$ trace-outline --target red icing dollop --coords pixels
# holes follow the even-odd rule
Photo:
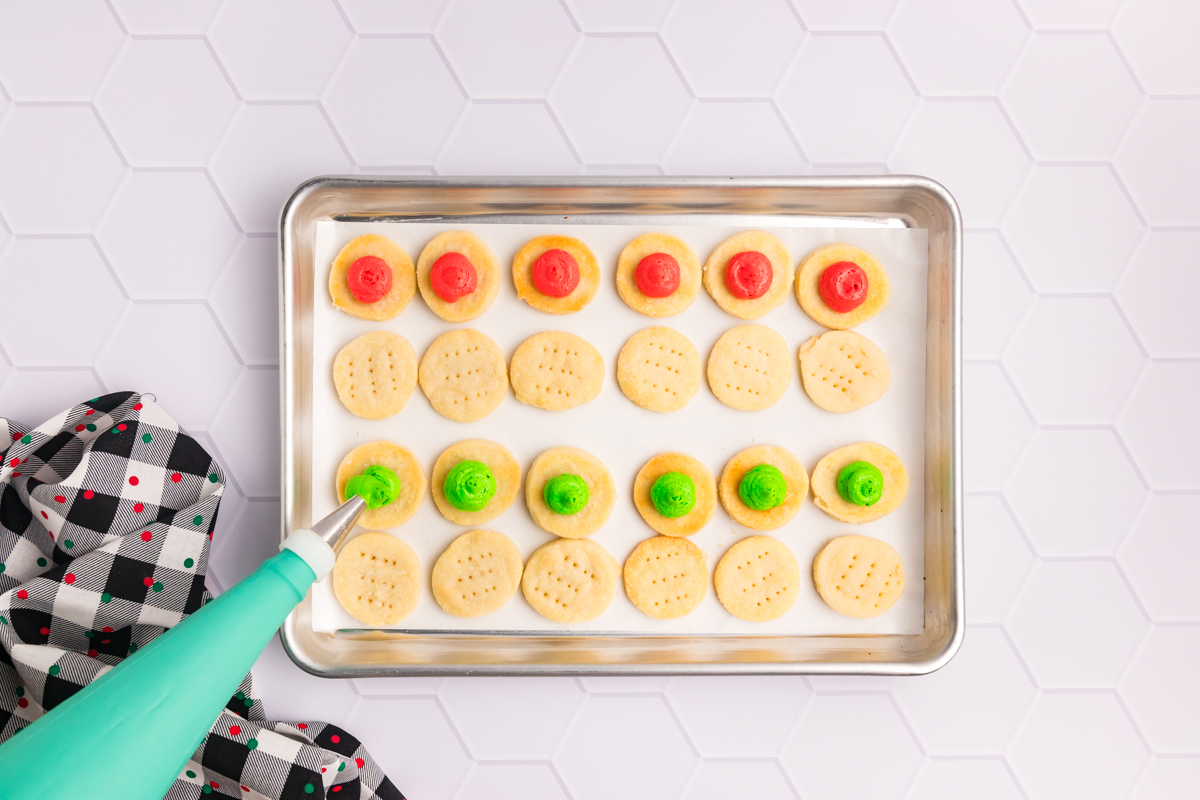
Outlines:
[[[840,261],[829,266],[821,274],[818,285],[820,295],[827,306],[836,312],[845,313],[852,311],[865,301],[868,291],[868,279],[864,270],[858,265],[849,261]]]
[[[668,253],[653,253],[643,258],[635,269],[635,281],[640,291],[648,297],[661,298],[670,296],[678,290],[680,283],[680,270],[677,260]]]
[[[773,278],[773,270],[770,260],[759,251],[745,251],[736,254],[728,262],[725,272],[725,282],[728,289],[734,296],[743,299],[755,299],[764,295],[771,286]]]
[[[567,297],[577,287],[580,277],[578,264],[572,254],[560,249],[550,249],[539,256],[532,268],[532,283],[537,290],[544,295],[557,298]]]
[[[367,304],[376,302],[388,294],[392,286],[392,270],[384,260],[375,256],[363,256],[352,263],[348,271],[347,280],[350,291],[358,301]]]
[[[430,280],[434,292],[443,300],[453,304],[457,299],[475,292],[478,282],[477,271],[468,259],[460,253],[448,252],[439,257],[431,267]]]

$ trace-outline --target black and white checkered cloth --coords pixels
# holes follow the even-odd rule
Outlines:
[[[0,417],[0,716],[0,744],[210,600],[203,581],[224,480],[216,461],[153,402],[138,394],[123,392],[95,398],[68,410],[32,430]],[[404,800],[353,736],[325,722],[267,722],[248,674],[167,795],[168,800],[196,800],[202,797],[362,800]]]

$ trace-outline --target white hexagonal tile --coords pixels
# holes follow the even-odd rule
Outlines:
[[[1108,159],[1121,140],[1142,100],[1141,92],[1107,34],[1083,35],[1071,34],[1038,34],[1004,87],[1002,99],[1031,150],[1037,158],[1083,161]]]
[[[26,106],[12,109],[0,126],[0,211],[15,232],[57,232],[90,230],[99,219],[124,175],[125,168],[92,110],[83,106]]]
[[[251,99],[314,98],[320,93],[353,36],[332,0],[244,0],[226,5],[209,32],[209,39],[244,98]]]
[[[1008,758],[1019,780],[1033,800],[1050,800],[1068,797],[1085,797],[1097,800],[1115,800],[1126,797],[1144,768],[1149,757],[1136,732],[1113,695],[1108,693],[1044,694],[1008,753]]]
[[[1140,0],[1127,4],[1113,26],[1113,34],[1148,92],[1152,94],[1200,94],[1200,64],[1187,55],[1192,42],[1188,33],[1200,27],[1200,4],[1171,0]]]
[[[1196,680],[1196,665],[1200,663],[1200,627],[1159,627],[1152,630],[1146,642],[1137,654],[1120,684],[1120,691],[1140,729],[1155,752],[1200,752],[1200,684]]]
[[[645,798],[677,796],[687,782],[698,761],[661,697],[590,696],[553,760],[572,796],[578,800],[603,800],[626,795],[629,787],[636,787],[639,794]]]
[[[1034,27],[1039,30],[1054,29],[1107,29],[1124,0],[1017,0]]]
[[[364,706],[353,693],[348,682],[327,680],[310,675],[297,668],[290,660],[277,636],[273,636],[252,669],[256,689],[261,698],[269,718],[287,721],[303,721],[318,720],[349,728],[365,744],[378,761],[382,761],[390,748],[379,746],[378,739],[372,751],[369,738],[369,715],[354,716]],[[394,736],[405,726],[397,725],[392,721],[391,726]],[[436,738],[437,732],[431,725],[425,732],[432,738]],[[409,724],[416,725],[416,720],[408,717]],[[270,680],[262,680],[264,675],[270,675]]]
[[[584,676],[579,679],[587,692],[592,695],[617,694],[631,695],[636,694],[660,694],[664,693],[669,683],[670,678],[665,676]]]
[[[0,389],[0,415],[34,426],[73,406],[104,393],[106,388],[100,384],[94,372],[88,369],[62,370],[36,369],[15,369],[8,373],[7,380]]]
[[[420,676],[416,677],[388,678],[357,678],[350,681],[354,686],[357,693],[364,697],[389,697],[393,696],[408,697],[433,697],[446,679],[441,677],[433,676]]]
[[[1037,559],[1029,547],[1001,499],[993,496],[967,496],[964,502],[967,537],[965,552],[967,583],[967,604],[971,622],[1000,622],[1005,618]]]
[[[430,32],[449,0],[406,0],[399,2],[392,0],[338,0],[356,32],[366,34]]]
[[[659,42],[650,37],[600,38],[588,37],[576,50],[550,97],[552,107],[585,163],[618,164],[657,163],[667,149],[692,103],[692,99]],[[637,120],[636,124],[623,128],[621,136],[612,136],[609,126],[614,118]]]
[[[565,0],[566,5],[571,9],[577,22],[585,32],[619,32],[656,31],[666,15],[676,0]]]
[[[964,404],[967,410],[964,416],[964,485],[968,490],[1001,489],[1033,433],[1035,426],[1013,391],[1000,366],[995,364],[968,364],[963,366],[964,388]]]
[[[888,690],[895,682],[895,678],[890,676],[834,675],[812,675],[807,678],[810,685],[816,692],[878,692]]]
[[[263,500],[242,502],[235,512],[233,507],[226,508],[227,500],[223,499],[220,511],[220,531],[214,533],[213,545],[209,559],[209,570],[224,588],[231,587],[255,570],[265,561],[279,552],[281,515],[279,500]],[[236,494],[227,489],[226,495]]]
[[[568,796],[548,764],[476,764],[456,796],[456,800],[568,800]]]
[[[1154,494],[1129,538],[1122,546],[1118,558],[1139,598],[1145,606],[1152,620],[1160,622],[1200,622],[1200,595],[1193,590],[1193,565],[1200,562],[1200,537],[1183,534],[1193,528],[1200,515],[1200,496],[1193,494]]]
[[[734,175],[786,175],[804,173],[805,162],[774,106],[769,101],[739,101],[735,102],[700,102],[686,121],[678,137],[661,163],[668,174],[691,175],[717,174]]]
[[[1041,430],[1037,436],[1005,491],[1026,533],[1042,555],[1088,554],[1093,555],[1111,554],[1121,541],[1143,505],[1148,493],[1116,437],[1109,430]]]
[[[717,0],[681,0],[676,5],[662,30],[662,34],[694,91],[700,96],[769,96],[778,84],[804,34],[795,13],[785,0],[743,0],[735,5]]]
[[[545,759],[551,756],[585,696],[573,678],[494,677],[447,678],[438,693],[455,727],[475,759]]]
[[[1200,293],[1200,270],[1181,268],[1200,252],[1200,231],[1151,231],[1118,286],[1116,293],[1120,305],[1125,311],[1140,341],[1152,357],[1200,357],[1200,326],[1193,324],[1191,299]]]
[[[219,322],[232,341],[243,362],[252,365],[276,365],[279,359],[279,336],[278,319],[279,285],[278,246],[275,237],[244,237],[210,297],[210,302]]]
[[[268,106],[247,106],[234,122],[228,136],[212,162],[212,174],[242,227],[247,232],[276,232],[280,210],[287,197],[302,181],[320,174],[349,172],[350,163],[336,138],[318,109],[310,106]]]
[[[1044,562],[1035,567],[1034,574],[1006,623],[1020,653],[1041,687],[1058,688],[1109,687],[1114,686],[1149,626],[1113,564],[1107,561]]]
[[[1036,300],[1033,310],[1003,358],[1015,383],[1036,418],[1040,423],[1108,423],[1115,419],[1145,366],[1146,360],[1111,300],[1105,297],[1043,297]]]
[[[1200,225],[1200,196],[1187,188],[1200,181],[1200,151],[1192,145],[1200,138],[1200,99],[1150,99],[1134,122],[1114,162],[1140,209],[1151,225]]]
[[[794,0],[809,30],[870,30],[882,28],[894,12],[898,0],[857,0],[851,4],[842,0]]]
[[[227,459],[240,488],[247,497],[271,497],[280,495],[279,392],[279,372],[274,368],[244,370],[235,384],[210,429],[211,434]]]
[[[548,90],[579,35],[563,7],[557,0],[520,0],[499,4],[485,0],[456,0],[437,24],[436,34],[455,72],[472,98],[492,96],[514,96],[541,97]]]
[[[1128,264],[1143,235],[1143,226],[1111,170],[1103,166],[1037,166],[1004,223],[1005,234],[1036,288],[1043,291],[1110,291]]]
[[[794,800],[796,796],[776,761],[760,762],[705,762],[700,768],[688,788],[682,796],[683,800],[724,800],[741,797],[752,797],[756,800]]]
[[[203,33],[212,21],[221,4],[221,0],[192,0],[187,3],[162,3],[155,0],[113,0],[113,6],[129,32],[133,34]]]
[[[387,698],[360,702],[346,725],[368,750],[385,773],[389,775],[409,798],[451,798],[472,763],[435,700],[420,698]]]
[[[885,695],[818,695],[810,704],[795,735],[784,749],[782,761],[800,792],[805,797],[843,797],[851,785],[857,797],[885,800],[903,798],[923,764],[924,758],[891,701]]]
[[[118,192],[96,235],[129,295],[136,299],[181,299],[202,298],[210,291],[237,244],[239,237],[236,227],[206,176],[195,172],[134,172]]]
[[[887,161],[891,172],[925,175],[941,182],[955,196],[967,227],[994,227],[999,224],[1030,169],[1031,163],[1017,138],[996,104],[991,101],[924,101]]]
[[[714,677],[676,677],[669,684],[667,697],[693,743],[703,756],[772,755],[778,752],[812,692],[801,678],[761,676]]]
[[[1200,489],[1200,468],[1193,457],[1200,447],[1200,427],[1194,423],[1194,415],[1200,401],[1200,363],[1153,363],[1131,397],[1118,422],[1118,430],[1153,488],[1160,489]]]
[[[96,368],[110,391],[128,390],[153,393],[162,407],[184,428],[205,430],[221,408],[241,368],[216,323],[203,304],[134,304],[122,319],[96,362]],[[255,435],[270,435],[269,431],[255,431]]]
[[[0,261],[0,284],[11,288],[0,292],[0,342],[16,366],[86,366],[93,362],[127,306],[127,300],[116,284],[92,242],[85,239],[16,239],[7,249]]]
[[[1033,295],[1012,256],[997,233],[989,231],[972,231],[964,235],[963,296],[963,351],[966,358],[999,358],[1028,309]]]
[[[1024,796],[1000,760],[963,760],[933,760],[918,780],[914,789],[907,800],[950,800],[967,796],[973,800],[1018,800]]]
[[[97,97],[97,106],[125,155],[134,165],[203,164],[212,154],[238,108],[237,97],[204,42],[196,39],[134,39],[121,55],[109,79]]]
[[[431,40],[424,38],[360,39],[354,46],[345,63],[331,82],[323,101],[356,161],[362,164],[402,164],[432,163],[464,110],[466,102]],[[422,80],[378,82],[375,76],[382,75],[420,75]]]
[[[959,652],[949,664],[931,675],[898,679],[892,691],[904,714],[929,754],[1001,754],[1024,717],[1037,692],[1002,632],[994,628],[970,628]]]
[[[580,165],[545,104],[536,102],[515,103],[473,103],[437,160],[439,174],[485,175],[489,174],[556,175],[569,175],[578,173]]]
[[[1133,800],[1194,800],[1195,787],[1200,784],[1200,757],[1178,757],[1174,758],[1155,758],[1134,793]]]
[[[910,0],[902,5],[888,24],[888,33],[917,84],[925,94],[982,94],[998,91],[1027,40],[1029,32],[1018,11],[1009,0],[976,0],[968,4],[953,0]]]
[[[10,95],[18,99],[89,98],[100,83],[125,39],[116,21],[103,3],[42,2],[6,4],[0,24],[0,75]]]
[[[882,36],[813,36],[806,41],[794,66],[779,88],[778,100],[810,160],[844,162],[885,160],[917,104],[917,98],[895,57]]]

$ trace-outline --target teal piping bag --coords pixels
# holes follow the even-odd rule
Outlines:
[[[366,506],[362,498],[356,495],[310,530],[295,530],[282,543],[280,553],[264,562],[256,571],[163,634],[0,746],[0,800],[37,797],[41,800],[160,800],[172,785],[248,671],[292,609],[303,599],[312,583],[330,573],[335,561],[335,548]]]

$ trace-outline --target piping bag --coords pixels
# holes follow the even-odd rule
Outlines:
[[[36,797],[42,800],[143,800],[159,800],[168,792],[189,757],[194,753],[247,672],[293,608],[304,598],[310,586],[333,570],[336,547],[367,505],[357,494],[310,529],[294,530],[282,543],[279,554],[265,561],[258,569],[33,723],[0,747],[0,800]],[[104,781],[103,775],[119,776],[116,781]]]

